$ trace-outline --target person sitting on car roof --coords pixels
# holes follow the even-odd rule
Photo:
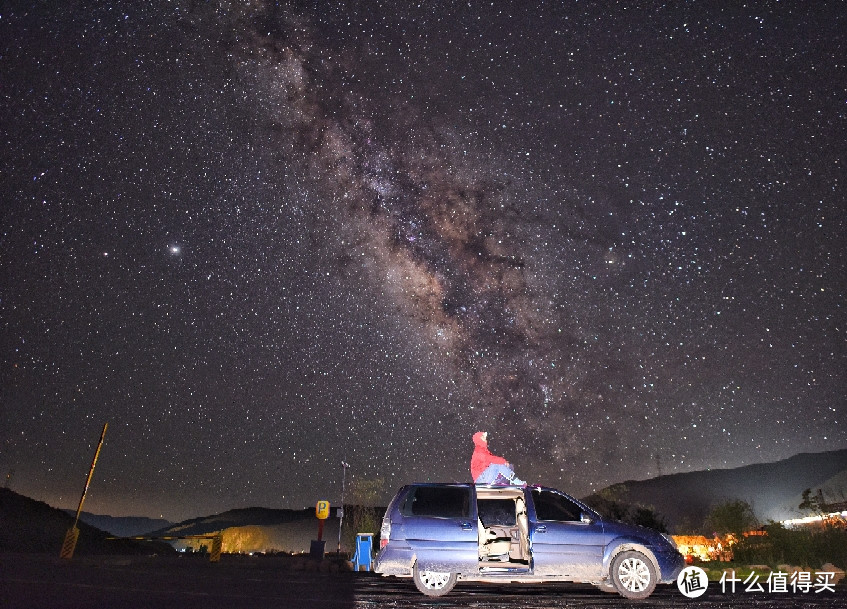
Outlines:
[[[471,473],[476,484],[511,485],[525,486],[527,484],[517,477],[509,462],[502,458],[491,453],[488,448],[488,432],[477,432],[472,436],[475,447],[471,460]]]

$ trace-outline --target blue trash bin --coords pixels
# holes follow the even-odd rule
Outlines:
[[[354,571],[360,571],[362,566],[366,567],[366,571],[372,570],[372,559],[373,533],[358,533],[356,537],[356,547],[354,555],[352,559]]]

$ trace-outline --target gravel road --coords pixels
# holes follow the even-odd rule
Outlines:
[[[660,586],[648,600],[635,603],[589,586],[575,584],[503,585],[460,583],[445,597],[435,599],[422,596],[410,580],[380,577],[370,573],[326,573],[302,570],[302,564],[283,557],[225,557],[216,565],[198,557],[87,557],[64,561],[57,557],[34,554],[0,554],[0,606],[4,609],[31,608],[70,609],[101,608],[137,609],[153,607],[177,607],[181,609],[219,607],[223,608],[370,609],[420,607],[498,609],[509,608],[532,609],[634,607],[744,608],[769,609],[803,608],[840,609],[847,606],[847,587],[839,584],[835,592],[770,594],[737,592],[723,594],[714,582],[705,595],[695,600],[686,599],[674,586]]]

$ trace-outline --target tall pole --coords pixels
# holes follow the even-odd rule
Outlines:
[[[100,453],[109,423],[105,423],[93,458],[82,494],[80,499],[73,526],[66,535],[59,557],[68,559],[72,558],[79,535],[79,531],[77,527],[89,486],[93,476],[94,469]]]
[[[341,515],[339,524],[338,535],[338,540],[337,553],[340,554],[341,548],[341,534],[343,522],[345,507],[344,501],[345,491],[346,474],[347,468],[350,468],[349,464],[342,460],[341,464],[343,468],[342,486],[341,509]]]

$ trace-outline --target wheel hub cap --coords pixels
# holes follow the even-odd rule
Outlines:
[[[434,589],[439,589],[444,587],[448,582],[450,575],[449,573],[445,573],[428,571],[421,572],[421,581],[427,588]]]
[[[619,568],[619,579],[626,589],[632,592],[639,592],[647,588],[650,582],[650,573],[648,567],[643,561],[633,558],[628,558],[622,562]]]

